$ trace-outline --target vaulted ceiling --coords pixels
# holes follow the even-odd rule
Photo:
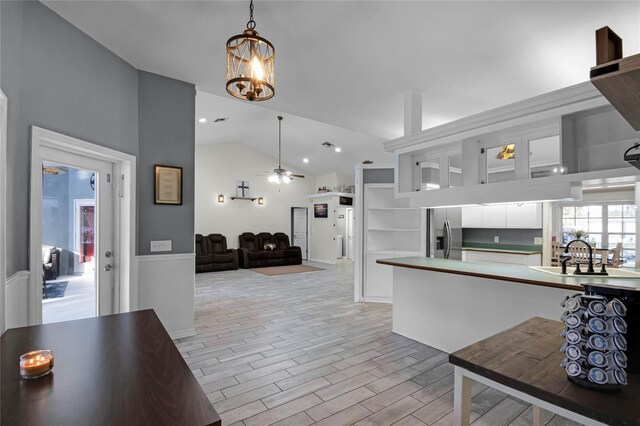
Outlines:
[[[265,1],[255,0],[255,17],[258,31],[276,46],[276,97],[258,107],[309,119],[328,124],[328,136],[333,126],[355,131],[378,149],[379,140],[401,137],[403,126],[403,91],[413,89],[423,92],[423,129],[462,117],[588,80],[589,68],[595,64],[595,29],[608,25],[624,39],[625,55],[638,53],[640,46],[640,1],[407,1]],[[225,43],[227,38],[243,31],[248,17],[248,1],[141,1],[87,2],[45,1],[46,5],[137,68],[195,83],[200,91],[225,97]],[[329,137],[317,133],[314,143]],[[212,108],[218,108],[216,97],[211,97]]]

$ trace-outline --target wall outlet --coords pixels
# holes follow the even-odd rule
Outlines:
[[[499,243],[500,238],[498,237],[500,236],[494,236],[494,243]]]
[[[164,252],[171,251],[172,249],[172,240],[163,240],[161,241],[151,241],[150,244],[150,251],[153,252]]]
[[[534,237],[534,244],[539,245],[543,244],[543,238],[541,237]]]

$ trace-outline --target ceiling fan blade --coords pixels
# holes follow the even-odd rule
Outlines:
[[[288,176],[292,177],[301,178],[305,178],[305,176],[303,175],[295,174],[291,174]]]

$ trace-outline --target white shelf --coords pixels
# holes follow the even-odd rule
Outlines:
[[[410,232],[421,231],[421,229],[419,228],[403,228],[405,229],[399,228],[375,228],[373,229],[369,229],[369,231],[391,232]]]
[[[392,207],[380,208],[372,207],[367,210],[372,211],[398,211],[411,210],[415,210],[417,211],[422,209],[418,207]]]

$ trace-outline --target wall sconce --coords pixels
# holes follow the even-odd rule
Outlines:
[[[258,205],[263,205],[264,203],[264,199],[261,195],[258,199]]]
[[[219,195],[218,196],[218,202],[220,203],[224,203],[224,196],[225,195],[221,194]]]

